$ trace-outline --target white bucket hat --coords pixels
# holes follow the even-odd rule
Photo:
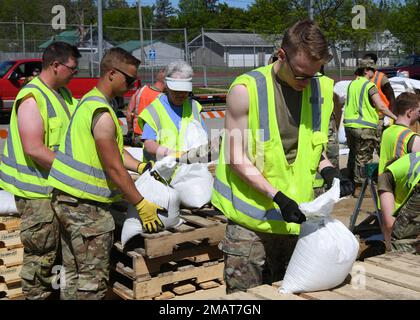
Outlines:
[[[184,79],[167,77],[165,78],[167,87],[171,90],[178,91],[184,91],[191,92],[192,90],[192,78],[188,78]]]

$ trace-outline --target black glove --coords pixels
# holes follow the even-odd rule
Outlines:
[[[325,182],[327,186],[327,190],[331,188],[333,183],[334,178],[338,178],[340,181],[340,197],[344,197],[349,195],[353,193],[354,191],[354,185],[352,181],[350,179],[343,175],[341,173],[337,168],[330,166],[323,168],[320,173]]]
[[[274,197],[273,200],[280,208],[283,217],[286,222],[291,222],[300,224],[306,221],[306,216],[302,213],[298,207],[298,204],[293,200],[289,198],[280,191],[278,191]]]

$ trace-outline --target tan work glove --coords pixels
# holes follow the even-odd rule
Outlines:
[[[146,162],[140,162],[138,166],[137,167],[137,171],[139,175],[141,175],[146,171],[150,169],[154,166],[154,162],[153,161],[150,161]]]
[[[144,199],[136,204],[136,208],[143,226],[143,230],[148,233],[156,233],[164,229],[164,226],[157,214],[158,210],[163,210],[162,208],[153,203]]]

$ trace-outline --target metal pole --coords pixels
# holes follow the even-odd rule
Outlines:
[[[207,73],[206,64],[205,57],[206,59],[205,48],[204,30],[203,26],[201,29],[202,33],[202,61],[203,69],[204,83],[204,87],[207,87]]]
[[[185,52],[185,60],[188,64],[189,63],[189,59],[188,44],[187,31],[185,27],[184,29],[184,40],[185,50],[184,48]]]
[[[254,68],[256,68],[256,37],[255,28],[253,31],[254,36],[253,39],[253,50],[254,60],[253,58],[254,62]]]
[[[143,26],[142,15],[141,2],[142,1],[138,0],[138,6],[139,24],[140,39],[141,57],[141,62],[143,65],[145,61],[144,52],[143,35]]]
[[[309,19],[313,21],[314,20],[313,15],[313,0],[308,0],[308,7]]]
[[[23,53],[27,52],[26,51],[25,42],[25,28],[23,20],[22,22],[22,43]]]
[[[154,50],[153,40],[151,39],[153,39],[152,32],[152,24],[150,24],[150,35],[151,49]],[[152,73],[151,77],[152,81],[152,85],[154,82],[154,59],[151,59],[152,67]]]
[[[101,61],[103,54],[103,30],[102,11],[102,0],[98,0],[98,56],[99,62]]]
[[[92,24],[90,24],[90,76],[92,77],[94,76],[93,71],[93,31]]]

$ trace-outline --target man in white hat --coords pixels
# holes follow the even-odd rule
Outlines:
[[[158,96],[150,105],[143,110],[139,116],[139,125],[143,129],[142,138],[146,155],[152,158],[159,159],[172,154],[179,156],[184,141],[186,128],[191,121],[196,120],[205,127],[200,115],[202,107],[198,102],[188,97],[192,91],[192,83],[193,69],[189,64],[182,60],[177,60],[170,63],[166,68],[166,77],[165,79],[167,92]]]

